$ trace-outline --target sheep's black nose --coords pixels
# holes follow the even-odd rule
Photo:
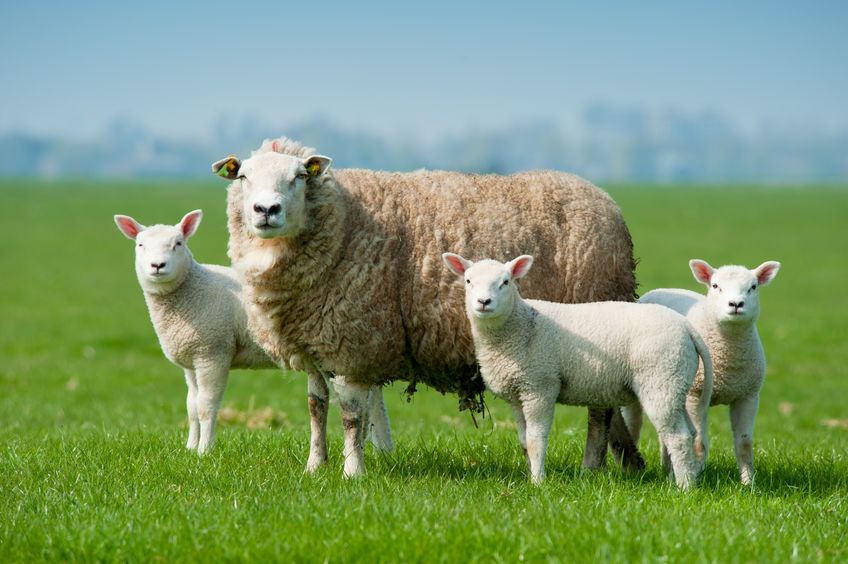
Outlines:
[[[267,211],[268,215],[275,215],[280,213],[281,211],[281,205],[279,204],[274,204],[269,207]]]
[[[483,299],[479,298],[478,299],[477,301],[481,304],[485,306],[490,304],[492,300],[491,298],[487,298]]]
[[[734,302],[730,301],[732,302],[729,302],[729,306],[738,309],[743,307],[744,305],[744,301]]]
[[[259,204],[254,204],[253,209],[254,211],[258,213],[267,214],[268,212],[267,208]]]
[[[151,267],[158,271],[159,270],[163,269],[166,265],[166,262],[161,262],[163,263],[151,263]]]

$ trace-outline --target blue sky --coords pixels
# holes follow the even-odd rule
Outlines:
[[[4,29],[0,39],[0,104],[0,132],[16,130],[75,137],[96,136],[113,118],[131,118],[159,133],[183,137],[207,134],[222,115],[255,117],[282,125],[320,116],[342,126],[425,139],[468,130],[500,128],[523,120],[550,120],[570,128],[587,105],[597,102],[656,111],[716,111],[745,130],[762,126],[841,128],[848,126],[848,2],[550,2],[430,2],[405,5],[395,2],[320,2],[289,5],[283,2],[48,2],[28,0],[4,5]]]

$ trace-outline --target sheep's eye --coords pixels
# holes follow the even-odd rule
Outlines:
[[[503,281],[502,286],[507,286],[509,284],[509,280],[508,279]]]
[[[757,285],[755,284],[751,286],[750,290],[753,291],[757,289]]]
[[[470,279],[466,279],[466,284],[470,284]]]
[[[714,283],[712,285],[713,290],[714,289],[718,289],[718,285]]]
[[[138,243],[137,246],[138,247],[143,247],[143,244],[142,243]]]
[[[240,175],[236,177],[238,178],[236,179],[241,180],[246,180],[246,176],[244,175]]]
[[[178,241],[177,243],[176,241],[176,246],[181,246],[182,244],[182,242]]]

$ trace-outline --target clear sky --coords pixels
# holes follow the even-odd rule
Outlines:
[[[747,130],[765,123],[785,126],[848,127],[848,2],[713,1],[709,2],[350,2],[171,1],[113,2],[4,1],[0,53],[0,132],[19,130],[75,137],[95,136],[114,117],[132,118],[159,133],[183,137],[207,133],[222,115],[253,116],[273,124],[294,123],[320,115],[337,124],[387,134],[403,134],[430,138],[474,128],[491,129],[526,120],[549,119],[568,127],[588,104],[599,102],[651,110],[717,111]]]

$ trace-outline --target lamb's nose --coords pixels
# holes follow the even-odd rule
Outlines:
[[[280,213],[281,211],[281,205],[279,204],[274,204],[267,208],[267,211],[268,215],[275,215]]]
[[[151,267],[155,269],[157,272],[162,269],[166,266],[166,262],[163,262],[159,263],[151,263]]]
[[[260,204],[254,204],[253,209],[255,212],[267,215],[268,213],[268,209]]]
[[[477,300],[480,304],[485,306],[490,304],[492,300],[491,298],[478,298],[478,300]]]
[[[735,302],[731,301],[730,303],[729,301],[729,306],[737,309],[742,308],[744,305],[744,301]]]

